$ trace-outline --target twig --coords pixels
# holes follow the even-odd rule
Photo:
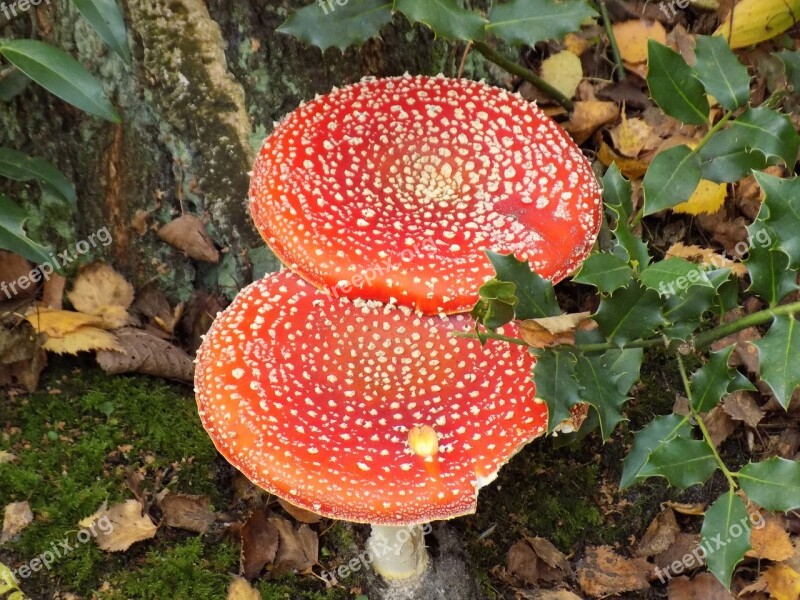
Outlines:
[[[605,0],[598,0],[601,16],[603,20],[605,30],[609,40],[616,68],[618,82],[626,79],[626,73],[624,64],[622,60],[619,48],[612,26]]]
[[[517,76],[527,81],[551,97],[559,104],[566,109],[570,111],[574,110],[574,104],[571,99],[530,70],[508,59],[484,42],[480,41],[473,41],[473,46],[488,60],[500,66],[512,74]]]

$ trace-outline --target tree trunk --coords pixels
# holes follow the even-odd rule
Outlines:
[[[464,48],[436,40],[427,29],[412,26],[401,16],[361,49],[319,51],[275,30],[291,11],[308,2],[281,0],[122,0],[134,59],[131,66],[109,52],[68,0],[46,0],[0,32],[9,37],[38,37],[71,53],[103,82],[124,120],[117,126],[86,115],[34,85],[0,109],[0,144],[51,160],[71,178],[79,190],[77,215],[40,195],[37,186],[0,181],[0,190],[24,206],[31,216],[27,230],[60,251],[106,227],[114,241],[93,253],[110,261],[138,285],[154,280],[174,301],[186,299],[197,286],[218,290],[230,297],[259,273],[277,269],[277,263],[252,226],[246,203],[249,171],[260,141],[272,130],[274,122],[316,94],[374,75],[457,73]],[[160,240],[155,230],[185,212],[206,220],[208,232],[222,253],[219,264],[197,262]],[[486,66],[474,52],[465,63],[465,76],[488,77]]]

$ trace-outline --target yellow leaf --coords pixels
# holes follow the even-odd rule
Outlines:
[[[231,582],[226,600],[261,600],[261,594],[256,590],[242,577],[234,576]]]
[[[706,180],[701,180],[696,190],[688,200],[673,207],[673,211],[678,213],[695,215],[704,214],[712,214],[718,211],[724,203],[727,193],[727,185],[723,183],[719,184]]]
[[[111,552],[124,551],[137,542],[153,538],[158,528],[147,514],[143,514],[143,506],[139,500],[129,500],[122,503],[114,505],[101,513],[96,513],[100,516],[94,521],[97,545],[102,549]]]
[[[647,60],[648,52],[647,47],[649,38],[666,45],[666,31],[659,21],[633,20],[613,24],[613,31],[619,47],[621,58],[628,63],[642,63]]]
[[[581,61],[576,55],[569,51],[562,51],[548,58],[542,62],[541,69],[541,77],[548,83],[564,94],[566,97],[570,98],[574,96],[578,86],[583,78],[583,73]]]
[[[617,119],[620,113],[619,105],[615,102],[592,100],[587,101],[576,101],[574,109],[570,116],[569,121],[565,124],[565,128],[579,145],[599,128]]]
[[[772,38],[783,32],[800,20],[800,0],[742,0],[733,8],[732,27],[730,14],[723,17],[721,25],[714,34],[723,36],[729,43],[732,48],[739,48],[753,45]]]
[[[751,550],[747,551],[746,556],[778,562],[786,560],[794,555],[794,547],[785,527],[785,522],[782,516],[768,514],[764,520],[764,525],[757,528],[752,528],[750,534]]]
[[[88,314],[100,316],[103,320],[105,325],[110,328],[118,328],[128,324],[129,318],[126,311],[133,301],[134,293],[133,287],[116,271],[109,265],[102,263],[96,263],[83,269],[75,281],[71,291],[66,294],[75,309]]]
[[[603,142],[597,155],[599,160],[607,167],[614,163],[627,178],[636,179],[643,177],[647,169],[648,162],[637,158],[627,158],[616,153],[607,143]]]
[[[770,597],[775,600],[797,600],[800,596],[800,573],[798,573],[788,566],[783,564],[778,564],[771,567],[765,572],[763,576],[767,583],[769,588]]]
[[[62,337],[49,337],[43,345],[43,349],[60,354],[76,354],[83,351],[108,350],[122,352],[123,350],[119,344],[117,339],[112,333],[95,327],[85,326],[77,329],[69,333]]]
[[[709,266],[715,269],[724,268],[730,268],[734,275],[742,278],[747,272],[746,267],[741,263],[730,259],[715,252],[711,248],[706,248],[696,245],[685,245],[681,241],[672,245],[666,252],[666,257],[679,257],[702,265]]]
[[[616,148],[617,152],[629,158],[636,158],[648,142],[652,140],[654,136],[652,129],[649,124],[642,119],[638,118],[634,118],[628,119],[623,116],[622,122],[616,127],[609,132]]]
[[[89,326],[98,326],[103,324],[102,318],[92,315],[79,312],[60,310],[55,310],[39,307],[34,307],[28,311],[25,317],[28,321],[38,333],[44,333],[51,337],[62,337],[82,327]]]

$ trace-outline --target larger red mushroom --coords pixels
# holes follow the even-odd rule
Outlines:
[[[460,79],[403,76],[385,79],[368,79],[308,102],[287,116],[264,142],[255,164],[250,189],[251,210],[257,227],[272,250],[294,271],[332,296],[389,301],[393,298],[428,314],[465,312],[477,301],[477,290],[494,272],[484,253],[485,249],[527,260],[540,276],[558,281],[573,271],[590,251],[601,224],[601,198],[596,179],[587,160],[565,132],[533,104],[503,90],[481,83]]]
[[[198,353],[195,386],[201,420],[219,451],[255,484],[296,505],[328,517],[373,524],[373,540],[396,535],[396,528],[475,512],[478,490],[495,478],[500,467],[525,444],[546,431],[547,407],[537,397],[529,374],[534,358],[523,348],[489,340],[483,348],[476,340],[452,337],[453,332],[471,327],[469,316],[425,316],[407,307],[364,300],[332,299],[287,270],[250,284],[214,322]],[[390,577],[403,577],[423,572],[427,559],[419,527],[409,530],[401,553],[374,557],[379,572]]]

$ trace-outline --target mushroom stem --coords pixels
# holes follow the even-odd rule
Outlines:
[[[424,535],[425,527],[420,525],[402,526],[373,525],[370,538],[368,539],[366,547],[372,558],[374,571],[388,580],[402,580],[421,576],[427,568],[429,561],[429,556],[425,546]]]

